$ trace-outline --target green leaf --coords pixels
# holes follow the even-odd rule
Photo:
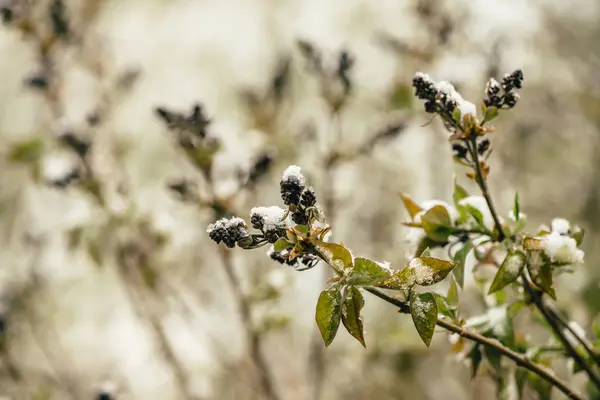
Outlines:
[[[11,148],[9,152],[9,160],[14,162],[27,163],[37,161],[41,156],[43,151],[44,145],[44,140],[40,137],[33,137],[14,144]]]
[[[456,279],[455,278],[451,278],[447,296],[447,300],[449,304],[452,308],[457,309],[459,304],[459,291]]]
[[[536,282],[541,289],[553,299],[556,300],[556,294],[554,289],[553,278],[553,274],[552,267],[550,263],[546,263],[541,266],[539,271],[538,278]]]
[[[484,115],[485,115],[484,121],[486,122],[491,121],[496,118],[499,112],[498,108],[497,107],[489,106],[491,107],[487,107],[487,108]]]
[[[520,215],[520,205],[518,191],[515,195],[514,202],[513,212],[516,221],[519,221],[520,218],[519,213]]]
[[[404,205],[408,212],[412,220],[419,213],[424,210],[417,204],[417,203],[413,201],[411,197],[405,194],[401,193],[400,195],[403,201]]]
[[[374,285],[378,287],[393,290],[407,290],[413,287],[415,282],[415,278],[413,272],[410,267],[406,267],[401,270],[395,273],[388,279],[384,281]]]
[[[528,377],[529,385],[534,391],[538,393],[541,399],[551,399],[552,385],[548,382],[540,377],[536,374],[532,372],[528,372]]]
[[[300,232],[306,234],[309,232],[308,226],[304,225],[295,225],[294,228],[295,229]]]
[[[456,317],[453,307],[449,304],[449,302],[447,298],[439,294],[435,293],[433,293],[436,303],[438,309],[438,313],[442,315],[450,318],[454,320]]]
[[[412,319],[416,329],[426,346],[429,347],[430,345],[437,321],[438,310],[435,298],[432,293],[415,293],[413,292],[410,298],[410,306]]]
[[[428,286],[439,282],[445,278],[452,270],[455,267],[456,263],[431,257],[417,257],[410,260],[409,267],[412,271],[415,279],[415,283],[422,286]]]
[[[356,258],[354,261],[354,267],[351,274],[348,279],[348,283],[355,285],[375,285],[391,278],[392,272],[373,261],[365,258]]]
[[[478,226],[481,227],[485,228],[483,216],[480,210],[473,206],[469,204],[464,205],[460,207],[464,207],[468,214],[472,216],[475,220]]]
[[[348,288],[342,307],[342,321],[348,332],[355,338],[365,347],[364,332],[363,322],[360,314],[364,304],[364,299],[362,294],[358,288],[352,286]]]
[[[424,249],[419,256],[420,257],[431,257],[431,252],[429,247],[428,247]]]
[[[316,322],[326,346],[329,346],[333,341],[337,333],[341,319],[341,313],[342,293],[336,286],[322,292],[319,297],[316,308]]]
[[[490,364],[496,371],[500,371],[501,369],[501,353],[496,349],[490,346],[484,346],[484,353],[486,357],[486,358]]]
[[[582,244],[585,234],[585,230],[579,226],[577,225],[571,229],[571,237],[576,240],[577,245],[579,246]]]
[[[290,242],[284,238],[279,238],[274,244],[274,251],[276,252],[280,252],[287,249],[294,247],[294,244]]]
[[[514,250],[509,252],[499,269],[489,289],[488,294],[491,294],[503,288],[513,282],[517,279],[526,263],[526,255],[522,252],[518,250]]]
[[[481,345],[477,343],[472,348],[468,354],[467,357],[471,362],[471,378],[473,378],[477,375],[478,369],[480,365],[483,358],[483,356],[481,350]]]
[[[452,232],[452,222],[446,208],[441,205],[436,205],[430,209],[424,214],[421,217],[423,227],[428,237],[436,242],[445,243]]]
[[[523,399],[523,393],[525,385],[527,382],[528,374],[528,370],[527,370],[523,368],[517,367],[515,371],[515,378],[519,399]]]
[[[466,259],[470,251],[472,250],[473,246],[471,241],[467,241],[459,251],[454,255],[453,259],[457,264],[453,271],[453,274],[458,284],[462,288],[464,285],[464,272]]]
[[[457,182],[456,176],[454,176],[454,182],[453,201],[456,207],[457,206],[458,206],[460,200],[469,196],[466,190],[460,185]]]
[[[456,107],[452,114],[453,120],[457,123],[461,122],[460,121],[461,115],[461,111],[459,107]]]
[[[323,242],[312,238],[311,242],[317,249],[325,259],[329,263],[335,266],[339,269],[352,267],[353,261],[352,255],[348,249],[341,245],[333,243],[329,243]]]

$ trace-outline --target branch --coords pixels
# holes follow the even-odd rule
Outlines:
[[[503,345],[499,341],[485,337],[475,332],[471,331],[442,319],[438,319],[437,325],[447,330],[455,333],[465,338],[481,344],[495,349],[508,358],[512,360],[518,365],[532,372],[551,384],[565,394],[569,399],[578,400],[585,399],[577,393],[565,382],[555,376],[544,367],[530,360],[524,354],[518,353]],[[410,313],[410,306],[406,303],[390,296],[378,289],[370,287],[365,287],[365,290],[393,305],[400,308],[400,312],[405,313]]]
[[[547,308],[540,293],[532,287],[530,282],[524,271],[521,274],[524,287],[529,294],[533,302],[564,346],[567,352],[574,360],[587,374],[596,387],[600,389],[600,377],[578,352],[567,338],[556,319],[556,314],[551,313]],[[502,242],[506,236],[504,232],[497,213],[490,195],[488,186],[482,172],[477,150],[477,135],[470,139],[466,140],[466,144],[474,162],[474,167],[477,178],[477,183],[485,199],[494,220],[495,227],[498,231],[498,241]]]
[[[499,217],[490,194],[486,179],[483,176],[476,142],[477,138],[475,135],[474,139],[467,140],[467,147],[472,157],[477,178],[476,180],[493,218],[495,227],[498,232],[498,241],[501,242],[505,239],[505,234],[499,219]]]
[[[546,304],[546,307],[549,312],[564,328],[570,332],[573,337],[577,340],[596,363],[600,364],[600,354],[597,354],[590,345],[588,341],[581,337],[569,324],[556,308],[553,304]]]
[[[267,362],[261,350],[261,338],[259,333],[252,326],[250,306],[246,297],[242,291],[240,282],[235,272],[231,260],[230,253],[225,249],[220,249],[224,268],[229,281],[242,318],[242,323],[247,335],[248,343],[253,361],[260,374],[260,379],[262,387],[267,398],[271,400],[280,400],[280,397],[276,391],[268,366]]]
[[[595,386],[600,389],[600,378],[594,370],[592,366],[588,365],[584,358],[579,353],[565,335],[564,330],[560,327],[559,323],[552,312],[548,310],[541,293],[533,288],[526,274],[522,273],[523,284],[537,308],[543,316],[563,345],[567,353],[586,373]]]

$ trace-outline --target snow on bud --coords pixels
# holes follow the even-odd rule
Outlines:
[[[549,234],[542,237],[542,247],[545,252],[550,258],[552,262],[563,264],[579,264],[583,263],[584,256],[584,252],[577,248],[576,240],[568,236],[562,235],[557,231],[553,231]]]
[[[567,235],[570,229],[570,223],[568,220],[561,218],[556,218],[552,220],[551,224],[551,228],[552,232],[556,232],[561,235]]]

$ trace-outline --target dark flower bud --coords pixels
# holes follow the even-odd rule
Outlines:
[[[59,139],[67,146],[72,149],[75,153],[81,157],[85,157],[88,153],[91,146],[89,142],[78,137],[74,133],[70,132],[66,132],[61,135]]]
[[[502,106],[502,98],[496,95],[493,95],[483,100],[487,108],[492,106],[494,107],[498,107],[498,108]]]
[[[217,243],[223,242],[227,247],[231,248],[235,247],[237,241],[243,240],[248,237],[247,227],[245,221],[240,218],[233,218],[229,219],[223,218],[210,225],[206,229],[207,233],[209,233],[209,237]]]
[[[306,188],[302,194],[301,199],[301,204],[305,207],[310,207],[315,206],[317,201],[315,191],[311,188]]]
[[[274,252],[274,251],[270,253],[270,258],[275,261],[276,261],[281,264],[290,265],[288,266],[293,266],[297,264],[297,260],[290,261],[288,255],[289,257],[289,253],[287,250],[280,252]]]
[[[509,92],[515,89],[521,89],[524,78],[523,73],[521,69],[518,69],[513,72],[504,76],[502,80],[502,87],[505,92]]]
[[[63,0],[55,0],[51,3],[50,10],[50,18],[52,23],[52,27],[55,34],[60,37],[67,37],[70,31],[67,10]]]
[[[420,99],[424,100],[435,101],[438,91],[433,81],[428,75],[419,72],[415,75],[413,79],[412,84],[415,89],[415,95]]]
[[[114,398],[111,394],[105,391],[101,391],[97,394],[96,399],[97,400],[113,400]]]
[[[253,185],[262,177],[267,173],[274,159],[273,154],[269,153],[265,153],[258,158],[254,163],[248,175],[247,182],[248,185]]]
[[[483,139],[478,145],[478,146],[477,150],[479,155],[483,155],[490,147],[490,141],[487,139]]]
[[[264,218],[262,215],[258,214],[251,214],[251,218],[250,221],[253,228],[262,231],[264,227]]]
[[[436,113],[437,109],[437,107],[435,101],[428,101],[424,103],[425,109],[425,111],[428,113]]]
[[[488,81],[488,82],[486,86],[485,94],[489,97],[495,96],[499,94],[501,89],[501,86],[496,79],[492,78]]]
[[[318,257],[312,254],[304,254],[302,258],[302,262],[303,264],[312,268],[313,267],[317,264],[319,260]]]
[[[518,101],[520,97],[517,92],[510,92],[505,94],[504,99],[504,104],[509,108],[513,108],[516,104]]]
[[[281,194],[282,199],[286,205],[298,205],[300,202],[302,193],[305,187],[305,179],[301,172],[300,166],[289,166],[283,174],[280,184]]]
[[[454,152],[454,156],[460,159],[465,159],[468,151],[466,147],[460,143],[453,143],[452,148]]]
[[[269,243],[274,243],[281,238],[285,236],[285,234],[286,234],[284,229],[273,229],[265,232],[264,233],[265,240],[266,238]]]
[[[295,211],[297,212],[292,213],[291,217],[293,222],[300,225],[306,225],[308,222],[308,218],[304,212],[300,211]]]

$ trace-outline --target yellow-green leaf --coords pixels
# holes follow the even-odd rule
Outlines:
[[[473,247],[471,241],[466,241],[463,246],[460,250],[456,252],[453,259],[457,266],[453,270],[453,274],[458,284],[462,288],[464,285],[464,272],[466,259],[469,253]]]
[[[487,121],[491,121],[496,118],[499,112],[498,108],[496,107],[491,106],[486,108],[485,117],[484,121],[489,122]]]
[[[576,240],[577,245],[579,246],[582,244],[585,234],[585,230],[579,226],[577,225],[571,229],[571,237]]]
[[[525,237],[523,241],[523,248],[526,250],[542,250],[543,248],[543,243],[541,239],[530,237]]]
[[[552,267],[550,263],[545,263],[540,267],[538,276],[536,282],[544,292],[548,294],[552,299],[556,300],[556,295],[554,287],[553,278],[553,272]]]
[[[388,279],[373,286],[393,290],[407,290],[413,287],[415,283],[415,279],[413,271],[408,267],[406,267],[401,270],[395,273]]]
[[[391,270],[385,268],[371,260],[363,258],[356,258],[354,261],[354,266],[351,274],[348,279],[348,283],[355,285],[375,285],[389,279],[392,275]]]
[[[413,293],[410,298],[410,306],[412,319],[415,327],[421,338],[427,347],[429,347],[431,342],[437,321],[438,310],[435,298],[432,293]]]
[[[428,286],[439,282],[445,278],[452,270],[456,265],[456,263],[432,257],[416,257],[411,260],[408,267],[411,269],[415,279],[415,284],[422,286]]]
[[[411,197],[405,194],[401,193],[400,195],[407,210],[412,220],[419,212],[423,211],[423,210],[417,203],[413,201]]]
[[[39,137],[34,137],[14,144],[10,150],[9,157],[11,161],[24,163],[33,162],[39,159],[42,153],[44,145],[43,139]]]
[[[429,238],[437,242],[446,242],[448,237],[452,232],[452,222],[446,208],[441,205],[436,205],[423,214],[421,218],[424,230]]]
[[[488,292],[489,295],[503,288],[513,282],[517,279],[526,263],[526,256],[522,251],[515,250],[508,253],[505,259],[497,272]]]
[[[352,267],[353,261],[353,257],[349,250],[342,246],[334,243],[330,243],[324,242],[317,240],[312,240],[311,242],[323,256],[328,263],[339,269]]]
[[[448,290],[447,299],[447,300],[449,304],[453,309],[457,309],[459,304],[459,291],[456,279],[452,278],[450,278],[450,285]]]
[[[287,249],[294,247],[294,244],[289,242],[289,241],[284,238],[279,238],[274,244],[274,251],[276,252],[280,252]]]
[[[456,317],[455,313],[455,309],[450,305],[447,298],[439,294],[435,293],[433,293],[435,299],[439,314],[450,318],[454,320]]]
[[[454,180],[453,201],[456,206],[457,206],[460,200],[469,196],[466,190],[460,185],[457,182],[456,176],[454,176]]]
[[[341,316],[341,310],[342,296],[341,292],[336,286],[322,292],[319,297],[316,308],[316,322],[322,337],[326,346],[329,346],[333,341],[337,333],[340,324]]]
[[[364,298],[359,289],[353,286],[350,286],[347,291],[342,307],[342,322],[350,334],[355,338],[365,347],[364,332],[363,322],[360,314],[364,304]]]

